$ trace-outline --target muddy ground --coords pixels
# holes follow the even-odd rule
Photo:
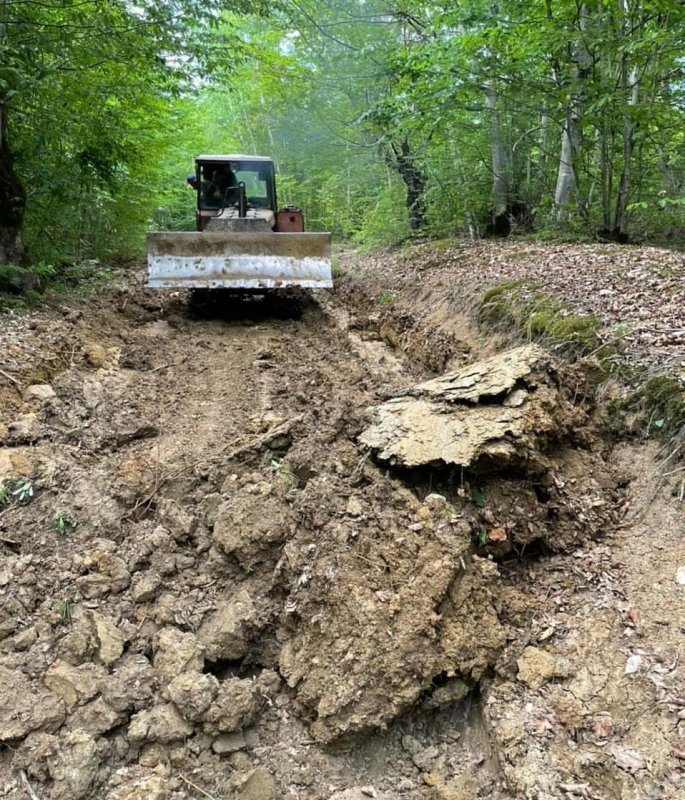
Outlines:
[[[304,799],[309,800],[524,798],[677,798],[685,791],[685,685],[682,662],[685,627],[685,536],[682,471],[654,442],[621,439],[607,422],[607,384],[593,363],[561,361],[556,354],[523,348],[474,324],[471,296],[442,292],[447,271],[439,270],[439,285],[405,291],[419,265],[407,259],[405,275],[350,269],[331,294],[236,302],[145,291],[135,266],[104,295],[53,304],[37,313],[0,322],[0,474],[9,490],[0,514],[0,797],[36,800]],[[405,441],[412,419],[436,419],[433,426]]]

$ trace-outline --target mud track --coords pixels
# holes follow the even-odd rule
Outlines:
[[[487,417],[497,402],[516,409],[529,393],[537,424],[504,449],[483,444],[474,463],[388,463],[362,441],[386,402],[412,404],[418,385],[496,351],[464,314],[425,314],[430,302],[384,307],[380,284],[345,278],[333,296],[289,296],[268,301],[192,301],[184,295],[146,293],[133,276],[125,285],[85,304],[63,305],[5,325],[0,398],[0,477],[9,489],[0,517],[0,797],[48,800],[154,800],[200,798],[355,800],[366,798],[669,798],[682,791],[682,680],[678,665],[684,592],[672,579],[685,556],[669,485],[650,480],[653,452],[641,446],[616,450],[597,400],[598,379],[591,369],[534,356],[525,376],[474,405]],[[658,565],[651,546],[654,518],[662,524]],[[635,511],[650,501],[651,524]],[[662,580],[665,600],[648,589]],[[635,483],[637,459],[647,472]]]

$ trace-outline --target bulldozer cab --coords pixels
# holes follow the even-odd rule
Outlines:
[[[238,204],[242,185],[247,206],[253,208],[268,209],[275,212],[277,205],[273,162],[271,158],[233,155],[223,156],[202,155],[196,158],[197,211],[215,211]]]

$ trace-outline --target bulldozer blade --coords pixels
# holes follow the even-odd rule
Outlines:
[[[309,288],[332,288],[330,248],[330,233],[240,233],[216,231],[212,232],[169,232],[149,233],[147,237],[148,261],[148,286],[155,288],[202,288],[267,289],[294,286]]]

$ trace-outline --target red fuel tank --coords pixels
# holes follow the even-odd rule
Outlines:
[[[301,209],[294,206],[287,206],[277,212],[276,229],[279,232],[304,232],[304,218]]]

